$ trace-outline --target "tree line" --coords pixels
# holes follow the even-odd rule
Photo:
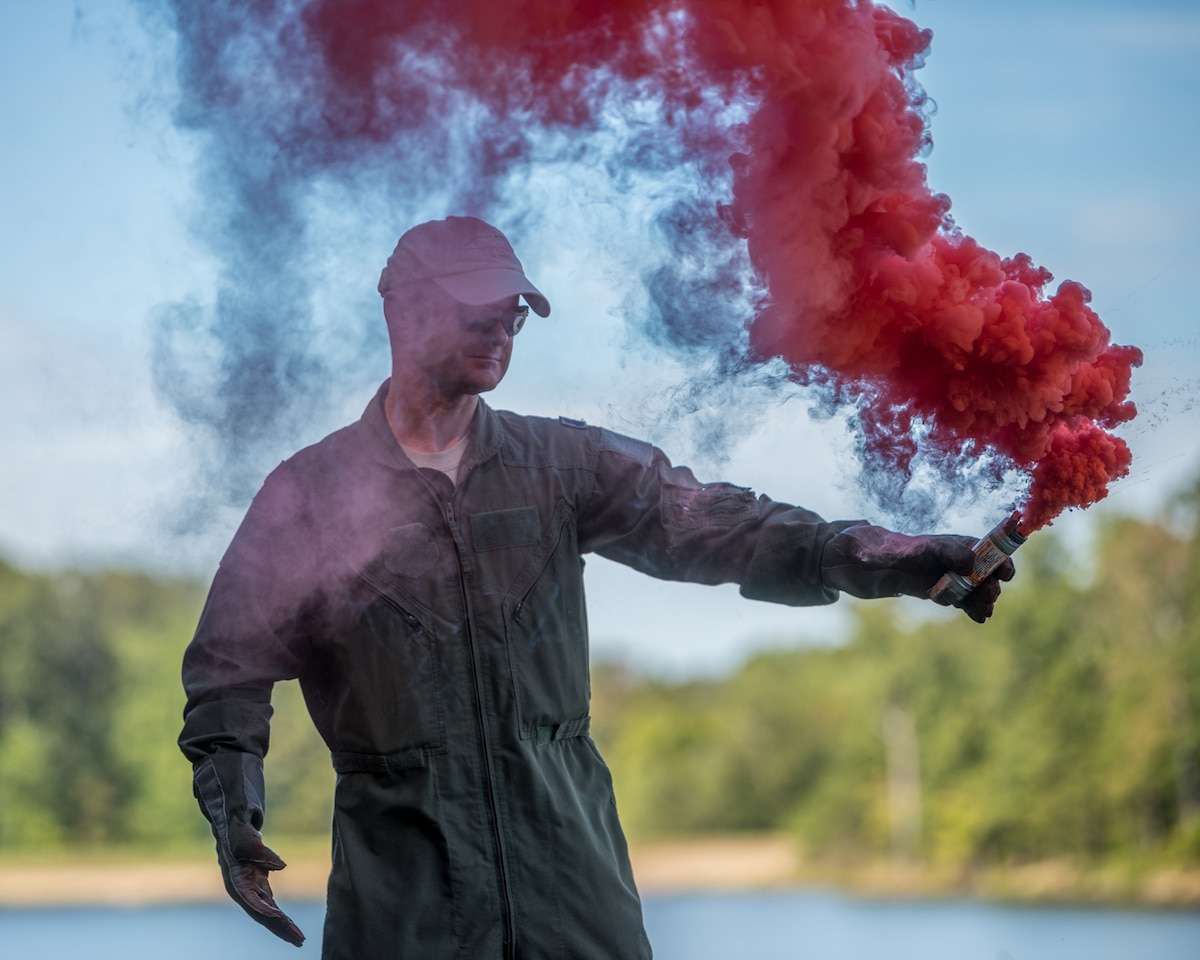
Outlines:
[[[702,683],[653,684],[612,667],[597,676],[599,736],[614,770],[623,817],[635,836],[779,829],[791,831],[809,856],[849,860],[887,856],[968,868],[1064,857],[1086,865],[1121,859],[1143,864],[1200,865],[1200,552],[1195,495],[1179,502],[1171,523],[1106,519],[1087,558],[1072,556],[1051,530],[1037,535],[1018,553],[1019,572],[985,627],[956,614],[907,624],[895,605],[861,603],[849,642],[829,649],[795,648],[757,654],[731,676]]]
[[[594,734],[613,771],[622,818],[633,839],[749,831],[787,831],[811,857],[848,861],[885,856],[965,868],[1061,857],[1084,863],[1122,861],[1200,866],[1200,547],[1197,488],[1160,521],[1105,517],[1087,557],[1073,556],[1052,529],[1036,536],[1018,554],[1019,572],[986,627],[955,614],[914,620],[912,605],[857,603],[850,639],[833,647],[785,646],[754,655],[726,677],[668,682],[611,663],[594,665]],[[175,746],[182,706],[178,666],[203,602],[204,584],[123,571],[33,573],[0,562],[0,853],[67,851],[113,846],[153,850],[198,848],[211,842],[191,795],[190,770]],[[272,747],[268,759],[268,839],[327,835],[333,779],[327,753],[307,721],[295,683],[278,686]]]

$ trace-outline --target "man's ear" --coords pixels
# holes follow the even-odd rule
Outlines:
[[[410,344],[413,334],[413,304],[390,290],[383,298],[383,311],[390,350],[394,356],[405,351]]]
[[[383,298],[383,310],[386,323],[390,332],[394,332],[402,327],[406,318],[406,306],[402,300],[395,291],[389,291]]]

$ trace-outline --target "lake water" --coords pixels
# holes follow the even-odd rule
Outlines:
[[[1200,956],[1200,912],[1166,912],[993,905],[962,901],[915,902],[875,901],[806,891],[731,895],[687,895],[645,898],[645,916],[657,960],[1197,960]],[[310,939],[302,953],[273,938],[231,904],[170,906],[135,909],[72,909],[0,910],[0,956],[5,960],[205,960],[218,957],[297,958],[318,956],[323,909],[322,904],[283,904]]]

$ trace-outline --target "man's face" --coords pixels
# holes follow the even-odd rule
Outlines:
[[[409,316],[401,346],[406,364],[423,372],[442,395],[452,399],[492,391],[503,379],[511,360],[512,337],[520,325],[519,297],[515,295],[486,305],[472,306],[462,304],[439,292],[429,303],[420,305]]]

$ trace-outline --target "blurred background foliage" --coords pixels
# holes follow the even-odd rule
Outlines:
[[[1052,530],[1038,535],[1018,554],[1019,572],[990,624],[981,628],[959,615],[912,620],[910,606],[858,603],[849,641],[829,648],[786,646],[756,654],[727,677],[669,682],[605,662],[593,666],[595,736],[613,769],[623,820],[634,841],[712,833],[783,831],[793,835],[808,857],[846,863],[883,857],[962,868],[1063,858],[1083,864],[1123,862],[1200,866],[1200,490],[1200,483],[1156,521],[1111,517],[1099,519],[1093,551],[1073,556]],[[0,563],[0,853],[15,856],[119,848],[186,852],[212,843],[191,795],[190,770],[174,746],[182,704],[178,665],[203,601],[204,585],[118,571],[30,573]],[[307,720],[296,684],[278,686],[272,748],[268,758],[268,840],[327,836],[333,778],[327,754]]]

